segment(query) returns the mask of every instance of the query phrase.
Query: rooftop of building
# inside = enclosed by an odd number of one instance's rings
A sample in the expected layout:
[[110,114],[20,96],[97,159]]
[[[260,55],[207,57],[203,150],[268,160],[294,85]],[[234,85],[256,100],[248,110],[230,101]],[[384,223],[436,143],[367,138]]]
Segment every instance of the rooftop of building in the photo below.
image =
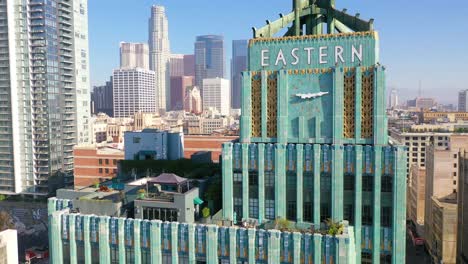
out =
[[103,143],[91,144],[87,144],[77,145],[73,148],[76,150],[96,150],[97,154],[104,155],[123,155],[124,153],[124,148],[122,143],[116,143],[110,142],[112,143],[105,142],[101,142]]

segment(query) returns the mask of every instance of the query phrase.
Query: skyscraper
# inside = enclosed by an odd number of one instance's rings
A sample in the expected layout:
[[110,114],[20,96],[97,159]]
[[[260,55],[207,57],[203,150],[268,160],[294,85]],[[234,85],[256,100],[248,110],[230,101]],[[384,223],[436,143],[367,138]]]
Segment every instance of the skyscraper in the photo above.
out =
[[[334,221],[347,220],[354,231],[355,263],[405,263],[406,176],[407,170],[406,146],[392,144],[387,136],[385,68],[379,62],[379,36],[373,25],[373,21],[366,21],[335,9],[335,0],[323,1],[294,0],[294,11],[254,31],[254,38],[249,41],[249,60],[248,71],[243,74],[243,79],[239,143],[226,143],[223,147],[222,173],[223,183],[223,220],[242,221],[246,219],[257,219],[261,224],[280,218],[318,228],[330,219]],[[286,26],[292,24],[284,36],[274,37],[283,30],[280,25]],[[319,10],[326,13],[310,13],[305,10]],[[315,247],[312,254],[321,254]]]
[[91,94],[91,110],[93,114],[104,113],[111,117],[115,116],[114,115],[113,108],[113,91],[112,76],[109,81],[107,81],[105,85],[101,86],[94,86],[93,90]]
[[49,180],[52,175],[56,179],[64,179],[54,183],[58,186],[72,183],[73,157],[73,146],[78,143],[87,143],[90,139],[89,129],[90,107],[87,13],[87,0],[39,1],[20,1],[8,0],[0,2],[0,33],[1,50],[0,63],[0,89],[2,105],[0,112],[3,128],[0,132],[0,152],[4,153],[0,163],[0,193],[10,194],[24,192],[46,194],[50,191]]
[[184,76],[184,55],[182,54],[171,54],[170,57],[170,75],[171,77],[178,76]]
[[458,111],[461,112],[468,112],[468,88],[467,90],[463,90],[459,92],[458,99]]
[[184,75],[187,76],[195,76],[195,56],[192,54],[184,55]]
[[241,93],[242,77],[241,73],[247,69],[247,54],[248,50],[247,47],[248,43],[247,40],[233,40],[232,45],[232,50],[231,73],[231,104],[233,109],[241,109]]
[[128,68],[126,69],[136,68],[149,69],[149,55],[148,44],[144,43],[132,43],[120,42],[120,68]]
[[170,103],[170,72],[169,68],[170,58],[170,51],[168,31],[168,21],[166,15],[164,6],[152,6],[151,12],[151,16],[149,20],[149,35],[150,65],[150,69],[155,72],[156,100],[156,110],[165,110]]
[[171,77],[171,110],[176,111],[183,110],[184,108],[184,99],[186,94],[186,90],[194,85],[194,77],[192,76],[175,76]]
[[398,93],[396,89],[392,89],[389,95],[389,99],[388,106],[389,109],[393,109],[397,107],[399,102],[398,101]]
[[229,80],[224,79],[220,78],[213,78],[211,79],[203,79],[203,85],[204,89],[202,95],[203,110],[208,110],[209,108],[213,108],[220,112],[221,114],[226,116],[230,115],[230,87]]
[[135,68],[133,69],[116,69],[113,73],[113,82],[114,116],[117,118],[126,118],[132,116],[139,111],[152,113],[156,111],[155,88],[154,82],[155,80],[155,73],[152,71],[139,68]]
[[210,78],[217,78],[215,77],[224,78],[225,76],[225,60],[224,37],[217,35],[206,35],[202,36],[197,36],[195,44],[195,80],[196,86],[200,87],[203,95],[203,79]]

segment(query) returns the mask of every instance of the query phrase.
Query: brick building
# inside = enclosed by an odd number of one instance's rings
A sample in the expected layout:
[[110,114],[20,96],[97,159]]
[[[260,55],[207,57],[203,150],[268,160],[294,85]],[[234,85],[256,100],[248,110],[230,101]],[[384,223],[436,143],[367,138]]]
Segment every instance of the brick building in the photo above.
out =
[[89,145],[75,146],[74,151],[74,184],[75,188],[85,187],[93,184],[111,179],[115,177],[117,173],[117,162],[124,159],[124,151],[120,148],[118,144],[104,145]]
[[226,142],[230,142],[238,139],[238,136],[216,136],[184,135],[184,157],[189,159],[191,156],[193,154],[200,151],[210,151],[212,155],[212,160],[217,163],[221,154],[222,144]]

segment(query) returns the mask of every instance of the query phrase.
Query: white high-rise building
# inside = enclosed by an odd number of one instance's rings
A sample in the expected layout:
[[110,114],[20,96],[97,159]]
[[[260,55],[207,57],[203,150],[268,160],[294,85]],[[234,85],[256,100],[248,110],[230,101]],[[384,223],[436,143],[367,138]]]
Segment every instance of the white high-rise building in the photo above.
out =
[[73,184],[73,146],[79,143],[88,143],[90,139],[89,127],[90,117],[90,101],[87,6],[87,0],[37,1],[3,0],[0,4],[0,125],[0,150],[2,157],[0,161],[0,193],[7,194],[24,193],[49,194],[49,178],[64,179],[56,182],[54,186]]
[[144,43],[132,43],[120,42],[120,68],[128,68],[126,69],[136,68],[149,69],[149,51],[148,44]]
[[220,113],[222,115],[228,116],[230,114],[231,102],[230,98],[231,94],[230,93],[230,84],[229,80],[224,79],[220,78],[215,78],[211,79],[203,79],[203,92],[202,94],[203,110],[207,110],[211,108],[217,109]]
[[392,89],[389,95],[389,99],[388,106],[389,109],[393,109],[397,107],[399,102],[398,101],[398,93],[396,89]]
[[168,31],[168,22],[164,6],[152,6],[151,12],[151,16],[149,20],[149,41],[150,58],[149,56],[150,64],[150,69],[155,72],[156,98],[156,110],[165,110],[170,104],[170,91],[169,93],[170,85],[170,49]]
[[124,118],[132,116],[139,111],[152,113],[156,111],[155,94],[155,73],[152,71],[139,68],[132,69],[116,69],[113,73],[113,87],[114,109],[114,117],[119,118]]

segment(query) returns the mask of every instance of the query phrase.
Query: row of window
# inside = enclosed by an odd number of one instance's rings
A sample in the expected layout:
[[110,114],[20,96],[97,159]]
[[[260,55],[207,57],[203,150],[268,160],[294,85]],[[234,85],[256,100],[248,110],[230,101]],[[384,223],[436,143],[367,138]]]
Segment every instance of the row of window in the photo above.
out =
[[[102,160],[104,159],[99,159],[99,165],[102,165],[104,160],[105,164],[105,165],[109,165],[109,159],[106,159]],[[113,159],[112,162],[113,165],[117,165],[117,160]]]

